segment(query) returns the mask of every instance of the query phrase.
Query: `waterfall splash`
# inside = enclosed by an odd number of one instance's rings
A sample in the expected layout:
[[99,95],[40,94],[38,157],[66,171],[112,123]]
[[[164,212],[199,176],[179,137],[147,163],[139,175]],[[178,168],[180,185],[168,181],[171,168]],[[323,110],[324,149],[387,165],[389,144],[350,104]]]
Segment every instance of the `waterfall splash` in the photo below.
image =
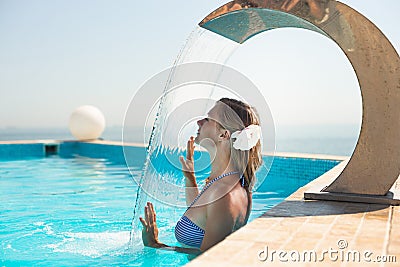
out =
[[[263,151],[267,153],[270,157],[264,157],[264,163],[257,174],[256,188],[262,183],[266,176],[272,163],[275,149],[275,131],[271,112],[263,96],[255,85],[245,76],[239,72],[224,65],[234,51],[238,47],[237,43],[211,32],[198,27],[190,36],[172,67],[157,74],[147,81],[134,96],[128,108],[124,123],[124,142],[129,139],[130,129],[140,125],[144,130],[144,143],[148,143],[142,176],[138,177],[132,175],[139,186],[137,193],[132,223],[131,240],[132,245],[141,244],[141,227],[139,219],[147,202],[152,202],[158,211],[162,212],[168,210],[168,226],[172,227],[183,213],[186,207],[185,196],[185,183],[178,156],[184,156],[187,140],[196,133],[198,127],[196,121],[207,116],[206,112],[213,107],[216,101],[223,97],[234,98],[249,103],[257,108],[261,122]],[[195,174],[200,186],[210,170],[210,155],[201,150],[195,152]],[[131,149],[124,149],[125,159],[128,167],[137,165],[138,155]]]
[[[196,120],[215,104],[211,99],[215,100],[228,94],[224,90],[215,87],[224,64],[238,46],[238,44],[221,36],[197,26],[188,39],[174,62],[173,67],[155,76],[157,81],[153,83],[154,77],[144,85],[146,94],[151,94],[150,89],[156,97],[152,98],[151,108],[144,121],[145,129],[144,143],[148,143],[146,151],[146,158],[141,177],[134,177],[139,186],[137,193],[132,222],[131,239],[131,244],[141,243],[140,236],[141,226],[139,220],[147,201],[153,202],[159,211],[164,207],[160,203],[176,206],[176,213],[171,215],[171,220],[177,221],[185,206],[185,197],[184,179],[178,157],[183,154],[186,147],[186,142],[190,136],[195,135],[197,129]],[[206,154],[196,151],[195,155],[196,161],[196,176],[201,177],[207,174],[209,161]],[[134,124],[133,120],[128,120],[132,117],[138,117],[137,111],[138,106],[131,103],[125,118],[124,131],[124,139],[128,138],[130,121]],[[136,156],[125,150],[125,156],[128,168]],[[210,70],[210,65],[202,63],[196,64],[189,68],[185,67],[185,63],[192,63],[195,62],[216,62]],[[198,79],[200,73],[202,78]],[[143,105],[142,101],[137,102]]]

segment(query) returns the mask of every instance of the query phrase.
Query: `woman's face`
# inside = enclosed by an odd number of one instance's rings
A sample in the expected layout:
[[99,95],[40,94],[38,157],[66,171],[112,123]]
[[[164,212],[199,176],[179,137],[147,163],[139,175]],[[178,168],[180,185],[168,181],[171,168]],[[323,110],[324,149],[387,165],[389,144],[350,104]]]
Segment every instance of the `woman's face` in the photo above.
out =
[[220,130],[218,122],[218,106],[216,105],[208,112],[207,117],[197,121],[198,127],[197,135],[195,139],[195,143],[199,144],[206,148],[210,145],[211,145],[215,146],[218,139],[219,131]]

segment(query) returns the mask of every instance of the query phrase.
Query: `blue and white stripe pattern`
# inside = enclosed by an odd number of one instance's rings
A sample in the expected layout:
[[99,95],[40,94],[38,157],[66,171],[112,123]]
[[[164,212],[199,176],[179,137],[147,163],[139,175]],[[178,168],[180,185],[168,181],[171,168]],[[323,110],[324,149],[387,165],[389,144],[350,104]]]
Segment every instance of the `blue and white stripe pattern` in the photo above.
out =
[[[204,230],[194,223],[187,217],[183,215],[176,225],[175,230],[175,235],[177,240],[181,243],[188,246],[193,247],[200,248],[205,234]],[[198,195],[192,202],[188,208],[189,209],[211,185],[211,184],[220,179],[226,176],[238,173],[239,172],[228,172],[217,177],[212,180],[207,184],[206,184],[202,190]]]
[[187,218],[184,214],[178,222],[175,228],[175,236],[178,241],[179,242],[188,246],[193,247],[200,248],[202,241],[204,237],[205,231],[198,226],[194,223],[188,218]]

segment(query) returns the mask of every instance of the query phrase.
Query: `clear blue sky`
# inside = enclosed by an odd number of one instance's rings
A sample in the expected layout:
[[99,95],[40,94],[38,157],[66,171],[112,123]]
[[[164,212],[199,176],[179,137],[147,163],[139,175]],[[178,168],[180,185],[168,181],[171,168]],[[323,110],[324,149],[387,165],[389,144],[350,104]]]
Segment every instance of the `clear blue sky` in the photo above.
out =
[[[118,0],[114,1],[42,0],[0,0],[0,130],[9,127],[67,127],[69,115],[76,107],[86,104],[96,105],[104,112],[108,126],[122,125],[125,111],[133,94],[150,77],[171,65],[190,33],[202,18],[227,1],[202,1],[194,0],[146,1]],[[361,113],[360,95],[355,75],[347,59],[333,42],[318,34],[301,30],[276,30],[256,36],[241,46],[227,63],[248,76],[260,89],[270,105],[276,124],[281,125],[316,125],[359,124]],[[400,46],[399,16],[400,0],[342,0],[360,12],[380,27],[399,52]],[[267,74],[275,71],[273,76]]]

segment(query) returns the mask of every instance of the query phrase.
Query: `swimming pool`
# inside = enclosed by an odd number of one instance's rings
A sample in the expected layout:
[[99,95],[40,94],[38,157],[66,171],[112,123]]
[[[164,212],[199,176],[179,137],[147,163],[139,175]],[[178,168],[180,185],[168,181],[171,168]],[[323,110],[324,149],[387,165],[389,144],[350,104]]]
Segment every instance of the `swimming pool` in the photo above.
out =
[[[59,145],[56,152],[42,144],[20,145],[0,145],[0,264],[6,266],[112,266],[116,265],[137,266],[180,266],[190,261],[186,255],[144,247],[140,244],[130,244],[129,240],[133,210],[137,187],[123,162],[122,146],[71,142]],[[266,180],[254,195],[253,209],[250,220],[254,219],[284,199],[299,187],[307,183],[338,164],[339,160],[331,160],[276,157]],[[181,214],[184,210],[155,203],[160,231],[160,240],[170,245],[178,245],[173,234],[174,223],[170,222],[171,213]],[[137,166],[131,169],[133,175],[140,175],[144,154],[144,148],[132,147],[137,157]]]

